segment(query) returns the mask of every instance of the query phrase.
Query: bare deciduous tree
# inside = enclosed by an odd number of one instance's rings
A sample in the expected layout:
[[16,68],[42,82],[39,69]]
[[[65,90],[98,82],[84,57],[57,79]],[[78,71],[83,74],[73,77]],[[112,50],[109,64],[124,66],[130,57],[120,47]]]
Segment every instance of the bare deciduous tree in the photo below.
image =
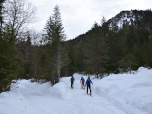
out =
[[6,12],[5,17],[5,21],[10,23],[12,27],[12,32],[13,30],[16,36],[16,38],[19,38],[21,34],[22,34],[24,30],[27,26],[28,24],[33,22],[36,21],[36,11],[37,11],[36,7],[35,7],[30,3],[25,0],[7,0],[5,4]]

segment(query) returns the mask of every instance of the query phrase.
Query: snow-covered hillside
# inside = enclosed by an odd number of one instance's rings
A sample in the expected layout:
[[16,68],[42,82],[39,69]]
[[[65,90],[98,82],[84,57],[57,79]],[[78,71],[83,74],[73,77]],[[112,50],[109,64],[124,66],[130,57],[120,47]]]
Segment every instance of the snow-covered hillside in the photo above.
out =
[[112,74],[109,76],[102,79],[92,79],[93,84],[92,87],[93,92],[92,93],[93,97],[86,94],[86,89],[84,90],[80,88],[80,79],[82,76],[86,79],[88,77],[78,74],[74,74],[75,81],[74,85],[74,89],[70,89],[70,77],[66,77],[61,79],[59,83],[51,87],[49,82],[43,84],[39,84],[35,82],[31,84],[30,80],[19,80],[16,84],[12,85],[11,92],[4,92],[0,94],[0,114],[152,114],[152,69],[149,70],[140,66],[137,73],[133,74]]
[[122,11],[116,15],[116,16],[111,18],[111,19],[108,20],[109,26],[110,27],[112,27],[112,23],[113,25],[115,23],[118,27],[120,30],[123,26],[124,25],[134,25],[135,27],[135,23],[138,23],[134,21],[137,20],[135,19],[139,20],[143,19],[143,15],[141,14],[144,14],[144,11],[140,11],[134,10],[132,11]]

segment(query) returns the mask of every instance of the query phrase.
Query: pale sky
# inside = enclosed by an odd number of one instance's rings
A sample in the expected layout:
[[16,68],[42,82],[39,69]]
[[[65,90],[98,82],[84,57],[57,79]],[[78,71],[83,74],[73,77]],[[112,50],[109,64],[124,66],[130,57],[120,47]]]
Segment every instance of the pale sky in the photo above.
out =
[[94,22],[98,22],[100,25],[100,22],[104,15],[104,18],[105,16],[107,20],[113,17],[120,12],[124,10],[133,10],[135,9],[140,10],[144,10],[152,8],[152,0],[29,0],[33,5],[37,7],[37,11],[39,19],[39,21],[32,25],[32,29],[33,28],[38,31],[41,31],[44,27],[48,19],[53,13],[54,8],[57,4],[58,5],[60,10],[62,22],[65,32],[66,36],[67,36],[66,40],[73,39],[81,34],[85,33],[89,30],[90,30],[94,23]]

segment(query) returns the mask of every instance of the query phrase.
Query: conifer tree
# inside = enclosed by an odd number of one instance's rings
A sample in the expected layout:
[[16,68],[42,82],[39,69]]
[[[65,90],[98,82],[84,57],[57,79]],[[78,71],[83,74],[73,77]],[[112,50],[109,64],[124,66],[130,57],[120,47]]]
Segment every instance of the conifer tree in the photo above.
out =
[[135,56],[134,58],[133,54],[128,54],[119,61],[120,65],[120,66],[123,70],[123,72],[128,72],[129,71],[131,75],[131,70],[133,70],[136,65],[137,67],[138,63],[138,61],[137,63]]
[[105,39],[103,33],[100,28],[100,26],[96,23],[95,23],[92,29],[92,35],[88,36],[91,38],[88,38],[88,42],[85,46],[86,48],[84,49],[85,57],[85,63],[87,68],[87,72],[90,74],[96,74],[98,79],[99,75],[100,74],[101,74],[101,78],[102,78],[102,74],[104,73],[106,69],[105,70],[105,66],[108,60],[110,59],[107,54],[108,52],[108,47],[105,41]]
[[149,38],[149,42],[147,52],[147,59],[146,57],[147,61],[148,66],[152,68],[152,52],[151,54],[152,50],[152,35],[150,35]]
[[69,63],[68,53],[64,45],[63,41],[64,41],[66,37],[64,33],[64,28],[62,24],[61,15],[59,11],[59,7],[56,5],[54,9],[54,12],[52,16],[50,16],[50,17],[46,24],[45,29],[46,34],[45,35],[44,41],[47,43],[46,46],[47,47],[46,52],[47,59],[45,59],[49,62],[47,63],[49,70],[47,71],[51,72],[49,74],[51,75],[51,79],[53,82],[54,85],[54,81],[55,79],[55,83],[59,81],[59,75],[60,77],[62,67],[63,67]]
[[11,81],[17,78],[19,74],[20,73],[22,72],[22,68],[20,67],[22,62],[21,63],[20,58],[16,50],[15,40],[15,36],[10,29],[11,28],[10,25],[12,24],[9,24],[5,25],[2,35],[3,37],[0,41],[0,47],[1,51],[0,56],[0,77],[1,75],[0,82],[1,86],[0,87],[0,91],[6,91],[10,89],[10,87]]
[[123,55],[123,48],[124,50],[123,46],[124,48],[123,42],[124,44],[123,40],[123,36],[122,38],[120,34],[119,36],[119,31],[118,26],[114,23],[112,23],[111,26],[110,31],[109,29],[108,40],[107,38],[109,47],[109,51],[108,55],[112,58],[111,59],[108,63],[109,67],[107,68],[111,71],[109,72],[119,73],[118,69],[119,65],[118,61],[120,60],[122,55]]
[[[3,17],[2,18],[3,11],[2,13],[3,7],[3,2],[6,0],[1,0],[0,3],[0,43],[4,42],[3,41],[2,36],[2,29]],[[2,91],[2,76],[0,76],[0,94]],[[2,60],[1,59],[1,57],[2,55],[0,53],[0,65]],[[1,53],[2,53],[2,49],[0,52]],[[1,46],[0,45],[0,47],[1,47]],[[1,69],[1,68],[0,67],[0,69]]]

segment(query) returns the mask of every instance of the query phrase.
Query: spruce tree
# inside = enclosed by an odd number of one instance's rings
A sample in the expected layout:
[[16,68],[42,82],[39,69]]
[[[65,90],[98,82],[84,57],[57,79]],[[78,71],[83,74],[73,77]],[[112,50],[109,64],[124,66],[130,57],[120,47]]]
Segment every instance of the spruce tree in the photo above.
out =
[[146,60],[147,58],[147,63],[150,68],[152,68],[152,52],[151,54],[152,50],[152,35],[150,35],[149,38],[149,42],[147,52],[147,56]]
[[105,41],[105,39],[102,29],[101,31],[101,27],[96,23],[95,23],[92,29],[92,33],[89,37],[88,35],[88,41],[85,45],[84,51],[85,55],[85,60],[84,60],[86,65],[87,71],[90,74],[96,74],[98,79],[99,75],[99,73],[102,79],[102,74],[105,72],[106,68],[106,64],[110,58],[109,58],[107,54],[108,52],[108,47]]
[[124,69],[123,70],[123,72],[128,72],[129,71],[131,75],[131,70],[133,70],[135,66],[139,65],[138,64],[138,60],[137,62],[136,59],[133,54],[127,54],[126,56],[122,58],[119,62],[120,64],[120,68]]
[[6,24],[2,33],[3,38],[1,39],[0,40],[0,47],[1,51],[0,56],[0,77],[1,75],[0,82],[1,85],[0,88],[1,93],[2,91],[6,91],[10,89],[10,85],[12,80],[17,79],[18,75],[22,72],[22,68],[20,67],[22,63],[20,60],[20,58],[16,50],[15,40],[15,36],[10,29],[10,24]]
[[[4,0],[1,0],[0,3],[0,44],[3,42],[2,35],[2,29],[3,17],[2,18],[3,11],[2,13],[3,8],[3,4]],[[2,91],[2,76],[0,76],[0,94]],[[2,53],[1,55],[2,51],[2,50],[0,52],[0,65],[2,61],[1,59]],[[0,49],[3,49],[2,48],[2,46],[0,45]],[[1,71],[1,67],[0,69]]]
[[119,73],[118,69],[119,65],[118,61],[120,60],[123,54],[123,49],[125,48],[122,48],[126,45],[123,45],[123,37],[121,37],[120,33],[119,35],[119,30],[117,25],[114,23],[111,24],[111,29],[109,31],[108,38],[107,36],[107,41],[109,46],[109,50],[108,54],[110,57],[111,58],[109,62],[108,63],[109,66],[108,67],[109,71],[115,73]]
[[[46,43],[46,54],[47,58],[46,60],[48,61],[47,65],[49,69],[49,74],[53,83],[52,84],[56,83],[60,80],[59,79],[61,73],[61,69],[69,63],[69,60],[68,53],[65,46],[63,45],[66,37],[64,33],[64,28],[62,24],[61,15],[59,11],[59,7],[56,5],[54,9],[54,12],[52,16],[50,16],[50,17],[46,24],[45,29],[45,35],[44,40]],[[55,83],[54,81],[55,79]]]

